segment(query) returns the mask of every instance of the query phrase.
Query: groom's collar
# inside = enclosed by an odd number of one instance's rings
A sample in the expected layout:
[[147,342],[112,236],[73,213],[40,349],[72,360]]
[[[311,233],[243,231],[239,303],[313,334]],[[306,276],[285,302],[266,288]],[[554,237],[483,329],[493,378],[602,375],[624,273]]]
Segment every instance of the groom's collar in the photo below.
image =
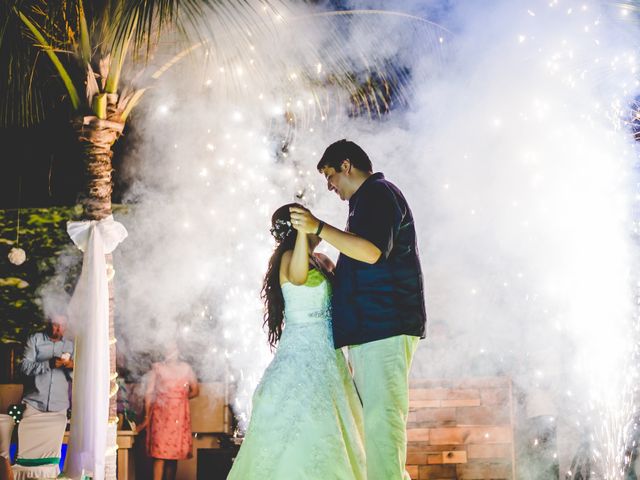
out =
[[366,188],[365,186],[377,180],[385,178],[382,172],[377,172],[370,175],[360,186],[349,199],[349,204],[356,200],[360,193]]

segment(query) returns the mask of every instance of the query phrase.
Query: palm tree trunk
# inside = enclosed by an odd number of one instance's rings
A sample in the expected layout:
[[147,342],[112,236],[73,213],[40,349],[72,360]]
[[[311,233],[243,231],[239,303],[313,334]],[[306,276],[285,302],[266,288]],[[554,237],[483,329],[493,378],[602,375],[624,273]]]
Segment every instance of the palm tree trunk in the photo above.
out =
[[113,170],[111,161],[113,154],[111,148],[122,132],[124,123],[102,120],[96,117],[84,117],[79,121],[74,122],[74,127],[78,135],[78,139],[83,148],[83,157],[85,172],[86,187],[81,196],[81,203],[84,209],[84,217],[89,220],[102,220],[111,214],[112,174]]
[[[119,121],[119,116],[115,113],[114,102],[109,102],[107,121],[94,116],[87,116],[72,122],[83,151],[83,159],[85,170],[86,187],[79,198],[84,210],[83,215],[86,220],[101,220],[112,214],[111,196],[112,192],[112,147],[123,131],[124,123]],[[110,376],[109,423],[113,425],[117,420],[117,408],[116,395],[117,389],[116,376],[116,353],[114,319],[115,306],[113,280],[109,280],[109,325],[110,347]],[[105,469],[105,480],[116,480],[116,454],[107,454]],[[115,452],[116,446],[114,437],[107,442],[108,453]],[[112,255],[108,254],[106,259],[108,264],[112,264]],[[117,100],[117,95],[114,95],[111,100]]]

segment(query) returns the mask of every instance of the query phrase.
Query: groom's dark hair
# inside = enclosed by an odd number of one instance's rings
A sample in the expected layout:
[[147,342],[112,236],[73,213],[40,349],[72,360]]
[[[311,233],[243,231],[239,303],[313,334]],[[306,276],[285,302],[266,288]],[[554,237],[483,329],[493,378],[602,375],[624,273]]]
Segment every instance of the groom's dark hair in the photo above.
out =
[[341,165],[344,160],[349,160],[354,167],[367,173],[372,173],[372,163],[365,151],[358,145],[354,142],[343,139],[330,145],[325,151],[317,166],[318,171],[322,171],[326,167],[331,167],[339,172]]

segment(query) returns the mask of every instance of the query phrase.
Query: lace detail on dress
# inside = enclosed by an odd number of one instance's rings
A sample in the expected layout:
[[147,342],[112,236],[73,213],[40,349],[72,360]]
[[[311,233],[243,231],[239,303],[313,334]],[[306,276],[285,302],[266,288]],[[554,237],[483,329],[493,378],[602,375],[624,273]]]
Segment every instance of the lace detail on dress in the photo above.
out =
[[[318,270],[311,270],[308,281],[300,286],[289,284],[282,285],[285,302],[285,326],[275,357],[265,372],[254,394],[252,416],[245,440],[229,478],[247,480],[259,478],[273,480],[291,479],[340,480],[365,478],[364,451],[362,445],[362,416],[361,407],[342,350],[334,350],[330,317],[330,284]],[[317,284],[317,275],[323,280]]]
[[290,325],[298,323],[307,323],[310,321],[320,321],[325,322],[331,318],[331,286],[322,273],[315,269],[311,269],[309,273],[305,284],[298,286],[288,283],[282,284],[282,289],[285,305],[284,325],[285,329]]

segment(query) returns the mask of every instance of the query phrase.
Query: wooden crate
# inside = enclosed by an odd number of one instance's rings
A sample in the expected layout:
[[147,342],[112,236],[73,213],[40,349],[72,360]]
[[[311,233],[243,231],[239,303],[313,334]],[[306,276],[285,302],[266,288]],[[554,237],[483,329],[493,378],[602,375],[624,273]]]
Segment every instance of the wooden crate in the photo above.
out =
[[452,380],[412,380],[410,387],[410,405],[407,429],[408,439],[407,469],[412,479],[465,480],[515,480],[514,463],[512,386],[509,378],[496,377]]

